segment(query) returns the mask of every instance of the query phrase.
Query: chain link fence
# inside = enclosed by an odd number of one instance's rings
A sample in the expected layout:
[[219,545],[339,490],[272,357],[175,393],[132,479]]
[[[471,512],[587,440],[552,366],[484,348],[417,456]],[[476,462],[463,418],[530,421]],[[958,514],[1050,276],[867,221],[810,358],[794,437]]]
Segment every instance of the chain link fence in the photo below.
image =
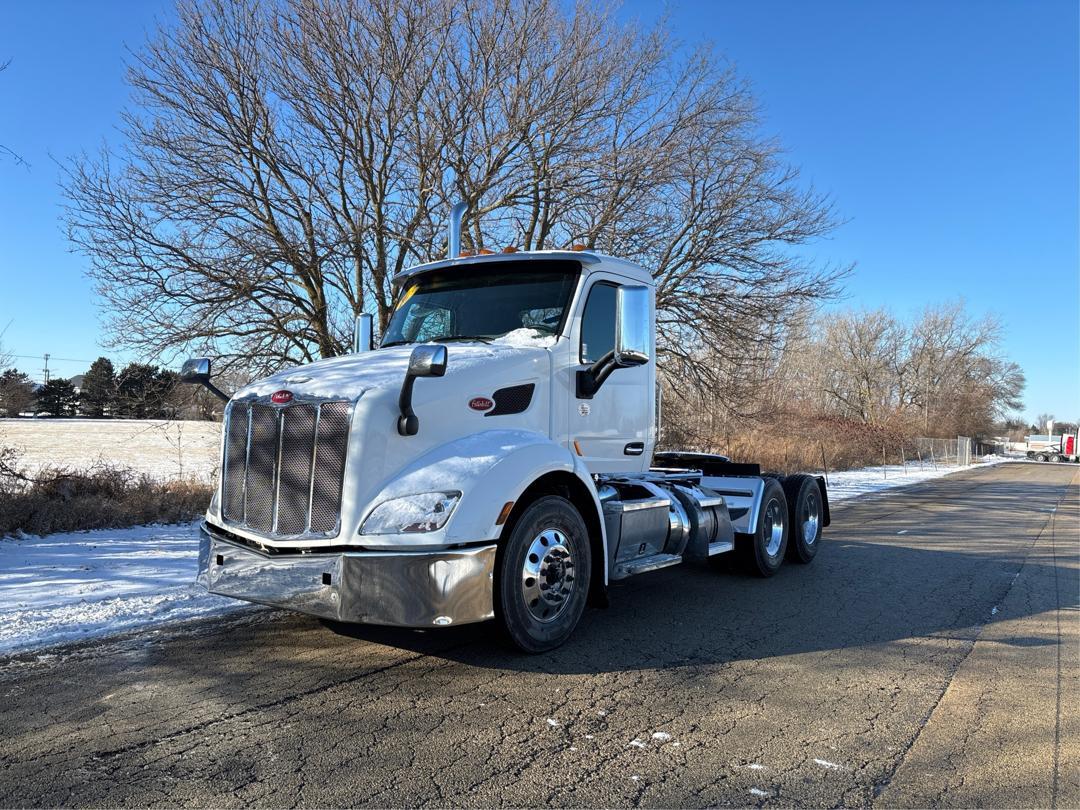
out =
[[955,439],[949,439],[922,437],[913,440],[913,454],[907,461],[919,463],[921,465],[942,466],[967,466],[971,464],[973,455],[978,456],[978,452],[973,441],[970,437],[959,436]]

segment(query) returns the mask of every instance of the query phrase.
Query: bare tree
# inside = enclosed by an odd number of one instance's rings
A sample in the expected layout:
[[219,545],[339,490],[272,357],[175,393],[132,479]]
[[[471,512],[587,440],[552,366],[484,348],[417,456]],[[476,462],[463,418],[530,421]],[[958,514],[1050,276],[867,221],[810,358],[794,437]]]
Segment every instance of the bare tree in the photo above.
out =
[[125,148],[73,160],[65,177],[70,238],[90,258],[90,272],[109,307],[114,342],[149,358],[185,349],[214,351],[229,365],[257,372],[344,352],[353,315],[370,310],[385,324],[393,301],[392,277],[410,264],[445,255],[444,224],[451,203],[461,198],[470,204],[465,241],[472,248],[513,244],[535,249],[581,244],[641,261],[657,278],[661,364],[672,379],[691,382],[728,408],[737,408],[800,306],[832,294],[843,269],[811,266],[793,249],[828,232],[835,224],[828,200],[805,186],[761,130],[749,90],[705,47],[681,58],[664,25],[646,31],[618,24],[605,9],[586,1],[568,10],[553,0],[290,0],[254,4],[228,0],[180,0],[177,26],[163,29],[136,55],[128,71],[135,104],[125,117]]
[[[18,154],[4,144],[0,143],[0,155],[5,155],[17,165],[21,165],[25,167],[29,168],[29,164]],[[8,69],[11,63],[10,59],[0,63],[0,74]]]

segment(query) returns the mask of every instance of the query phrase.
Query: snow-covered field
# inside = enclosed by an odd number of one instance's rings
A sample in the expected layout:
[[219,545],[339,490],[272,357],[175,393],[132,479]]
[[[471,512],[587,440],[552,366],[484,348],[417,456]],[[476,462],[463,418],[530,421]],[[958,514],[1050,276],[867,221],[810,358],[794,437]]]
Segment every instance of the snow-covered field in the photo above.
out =
[[214,614],[243,606],[241,602],[210,595],[194,584],[198,547],[198,523],[171,526],[143,526],[118,530],[104,530],[0,540],[0,654],[125,631],[133,628]]
[[132,468],[160,479],[193,478],[210,481],[215,472],[220,443],[221,423],[201,421],[62,419],[0,419],[0,445],[13,446],[21,452],[21,464],[32,471],[47,465],[83,469],[102,463]]
[[[178,526],[151,526],[0,540],[0,655],[105,635],[156,624],[221,613],[243,607],[244,603],[207,594],[194,584],[198,549],[197,523]],[[909,466],[906,470],[899,467],[875,468],[829,474],[830,500],[834,502],[948,475],[958,467]]]

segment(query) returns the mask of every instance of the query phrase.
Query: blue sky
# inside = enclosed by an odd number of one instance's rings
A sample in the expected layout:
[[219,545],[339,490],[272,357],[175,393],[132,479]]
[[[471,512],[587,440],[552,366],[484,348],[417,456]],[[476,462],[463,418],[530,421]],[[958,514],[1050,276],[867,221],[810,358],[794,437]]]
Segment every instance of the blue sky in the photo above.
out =
[[[849,221],[812,250],[822,261],[859,263],[841,306],[888,306],[905,317],[929,304],[963,296],[973,312],[1000,314],[1006,328],[1005,351],[1027,372],[1026,414],[1050,411],[1062,419],[1080,417],[1080,249],[1078,245],[1078,94],[1080,26],[1076,2],[782,2],[778,0],[681,1],[667,6],[672,26],[683,42],[711,41],[750,83],[763,109],[765,132],[778,136],[806,180],[832,195],[839,213]],[[104,349],[99,314],[82,258],[70,253],[60,223],[57,160],[98,146],[104,138],[116,142],[119,113],[128,99],[123,76],[126,47],[137,49],[155,20],[171,17],[171,3],[163,1],[42,2],[10,4],[0,36],[0,60],[13,60],[0,79],[0,143],[22,155],[29,169],[0,160],[0,327],[5,347],[21,355],[53,354],[49,367],[66,376],[80,371]],[[661,10],[656,3],[630,0],[620,13],[627,19],[653,20]],[[41,360],[19,358],[19,367],[40,377]]]

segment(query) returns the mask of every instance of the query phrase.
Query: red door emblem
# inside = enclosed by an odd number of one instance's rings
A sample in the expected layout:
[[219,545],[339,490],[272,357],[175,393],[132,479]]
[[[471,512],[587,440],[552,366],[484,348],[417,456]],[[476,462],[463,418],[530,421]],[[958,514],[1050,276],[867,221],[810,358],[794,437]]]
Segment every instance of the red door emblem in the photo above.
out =
[[484,397],[475,397],[469,401],[469,407],[474,410],[483,412],[492,409],[495,403],[491,399]]
[[282,405],[287,404],[293,400],[293,394],[287,390],[282,390],[273,393],[270,398],[272,403]]

